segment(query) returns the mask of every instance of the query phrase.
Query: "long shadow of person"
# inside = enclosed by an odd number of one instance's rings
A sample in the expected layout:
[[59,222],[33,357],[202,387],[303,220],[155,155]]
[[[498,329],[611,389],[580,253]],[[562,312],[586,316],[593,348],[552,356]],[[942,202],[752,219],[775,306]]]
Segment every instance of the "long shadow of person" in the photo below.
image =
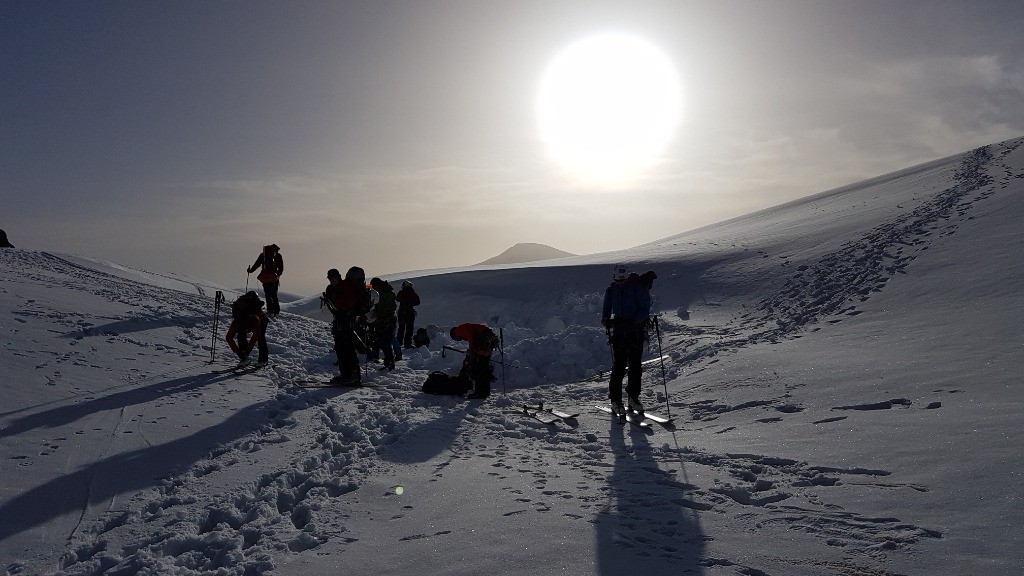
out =
[[74,404],[65,405],[20,417],[0,430],[0,438],[10,437],[37,428],[55,428],[78,420],[91,414],[107,410],[117,410],[130,406],[143,404],[166,397],[170,394],[189,391],[230,378],[234,375],[213,376],[205,374],[187,376],[161,382],[156,382],[147,386],[127,389],[111,395],[95,398]]
[[266,422],[268,411],[281,410],[281,404],[274,399],[247,406],[216,425],[166,443],[121,453],[91,463],[20,494],[0,506],[0,541],[45,523],[64,514],[84,511],[94,504],[110,500],[113,496],[136,491],[156,485],[159,479],[174,471],[182,469],[206,456],[211,448],[239,438]]
[[608,479],[608,501],[596,518],[596,544],[599,573],[608,576],[642,572],[654,574],[703,574],[704,568],[700,563],[706,546],[699,520],[692,510],[681,506],[682,495],[695,487],[676,480],[673,472],[663,469],[664,463],[656,459],[646,431],[628,424],[622,425],[610,418],[610,450],[614,458],[614,468]]

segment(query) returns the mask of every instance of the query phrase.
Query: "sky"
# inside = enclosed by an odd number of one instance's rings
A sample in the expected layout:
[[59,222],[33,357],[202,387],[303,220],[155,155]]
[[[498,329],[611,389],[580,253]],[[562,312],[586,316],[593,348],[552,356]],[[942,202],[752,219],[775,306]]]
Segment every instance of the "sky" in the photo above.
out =
[[[1024,133],[1024,6],[1017,2],[707,2],[443,1],[419,2],[39,2],[0,0],[0,225],[17,247],[76,252],[140,267],[191,274],[233,287],[256,282],[244,273],[267,242],[280,245],[286,268],[282,291],[311,295],[323,289],[326,269],[360,265],[371,275],[475,264],[521,242],[537,242],[578,254],[626,248]],[[669,139],[641,173],[614,186],[578,178],[553,158],[537,113],[542,78],[560,52],[582,40],[604,34],[628,35],[653,47],[669,61],[678,81],[678,118]]]

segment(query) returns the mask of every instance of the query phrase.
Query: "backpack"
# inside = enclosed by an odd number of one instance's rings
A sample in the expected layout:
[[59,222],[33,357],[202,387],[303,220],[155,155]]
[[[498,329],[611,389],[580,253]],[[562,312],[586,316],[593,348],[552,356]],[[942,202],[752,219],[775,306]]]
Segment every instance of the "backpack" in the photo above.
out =
[[499,336],[488,326],[486,332],[486,338],[485,342],[487,342],[492,350],[499,347],[501,343]]
[[264,247],[262,255],[263,260],[261,272],[257,277],[258,281],[264,284],[268,284],[276,282],[280,279],[277,270],[277,257],[276,245],[268,245]]
[[247,326],[252,315],[260,313],[264,303],[254,291],[250,291],[237,298],[232,304],[232,317],[239,327]]
[[417,329],[413,337],[413,341],[417,348],[424,346],[429,346],[430,340],[428,333],[426,329],[421,327],[422,328]]
[[606,298],[610,307],[610,311],[617,321],[622,322],[649,315],[650,303],[650,295],[639,281],[629,281],[622,283],[612,283],[606,291]]
[[434,371],[427,378],[422,387],[422,392],[435,395],[461,395],[468,391],[471,387],[471,383],[467,378],[454,377],[444,372]]
[[471,348],[477,352],[486,352],[488,355],[500,346],[501,342],[497,334],[488,326],[484,325],[480,325],[480,329],[475,332]]
[[364,315],[370,311],[373,306],[370,289],[361,283],[355,284],[355,300],[352,311],[356,315]]
[[374,307],[377,317],[387,319],[394,317],[397,309],[396,298],[395,294],[388,283],[386,281],[379,293],[379,297],[378,301]]

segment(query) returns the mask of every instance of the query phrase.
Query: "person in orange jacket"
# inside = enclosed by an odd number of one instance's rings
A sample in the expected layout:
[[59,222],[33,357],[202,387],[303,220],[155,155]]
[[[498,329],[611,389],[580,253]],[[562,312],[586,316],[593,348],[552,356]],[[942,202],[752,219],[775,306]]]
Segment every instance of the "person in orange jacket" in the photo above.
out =
[[260,267],[261,271],[257,278],[262,284],[267,302],[267,313],[274,315],[280,314],[280,304],[278,298],[278,292],[280,284],[280,278],[283,274],[283,258],[280,253],[279,245],[273,244],[265,246],[253,265],[247,268],[247,272],[250,274]]
[[238,356],[241,362],[246,362],[253,348],[257,346],[259,351],[258,362],[262,364],[268,363],[268,348],[266,340],[266,331],[267,319],[262,310],[263,303],[255,292],[250,291],[238,299],[232,306],[232,313],[233,319],[227,332],[226,339],[233,352]]
[[452,340],[468,342],[466,356],[459,374],[458,378],[468,378],[473,384],[473,392],[467,397],[473,399],[480,399],[487,398],[490,393],[491,383],[496,379],[491,364],[491,357],[494,349],[498,343],[498,339],[491,328],[483,324],[473,323],[464,323],[452,328],[449,333]]

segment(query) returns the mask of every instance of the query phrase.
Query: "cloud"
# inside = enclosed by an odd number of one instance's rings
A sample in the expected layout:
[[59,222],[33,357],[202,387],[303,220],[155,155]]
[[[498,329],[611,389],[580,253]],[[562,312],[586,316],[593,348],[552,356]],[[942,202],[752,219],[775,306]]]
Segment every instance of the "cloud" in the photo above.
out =
[[1008,139],[1024,133],[1024,110],[1018,105],[1024,98],[1024,75],[1021,71],[1007,68],[999,55],[925,57],[877,62],[865,67],[863,74],[842,83],[842,88],[852,92],[861,104],[856,109],[864,115],[862,123],[846,122],[845,136],[859,143],[862,148],[877,146],[899,148],[905,154],[926,154],[937,156],[955,153],[970,147]]

